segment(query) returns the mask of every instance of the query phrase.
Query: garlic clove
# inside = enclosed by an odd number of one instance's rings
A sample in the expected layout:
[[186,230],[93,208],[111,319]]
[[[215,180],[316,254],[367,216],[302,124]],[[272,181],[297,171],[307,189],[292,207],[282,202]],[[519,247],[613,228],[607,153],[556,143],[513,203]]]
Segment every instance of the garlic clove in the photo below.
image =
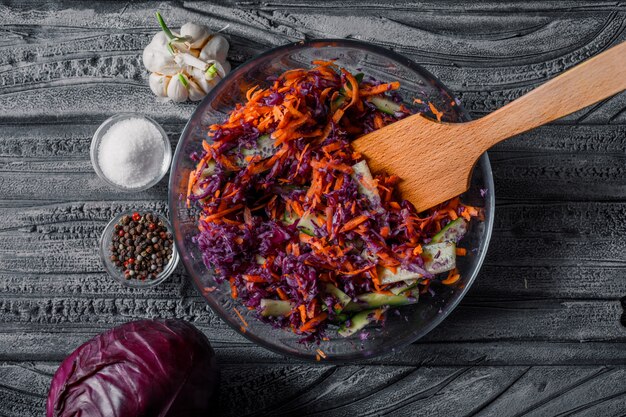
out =
[[193,79],[189,79],[188,81],[189,85],[188,94],[189,92],[189,99],[192,101],[198,101],[203,99],[206,95],[206,94],[203,90]]
[[165,47],[169,41],[169,39],[165,33],[161,31],[155,34],[152,39],[148,46],[163,47]]
[[[222,62],[215,60],[207,60],[207,70],[209,70],[205,72],[205,78],[210,80],[215,77],[224,78],[229,71],[230,73],[231,66],[228,61]],[[211,66],[215,66],[215,70],[211,70]]]
[[206,41],[210,35],[207,28],[204,26],[200,25],[190,22],[188,22],[181,27],[180,34],[183,38],[187,36],[191,38],[189,44],[192,49],[197,49],[201,47]]
[[229,61],[225,60],[221,62],[223,74],[222,78],[231,71],[231,65]]
[[144,65],[149,72],[157,72],[163,74],[172,75],[176,73],[179,67],[174,58],[167,50],[162,47],[150,46],[150,45],[144,49],[142,56]]
[[227,55],[229,48],[228,42],[225,38],[220,35],[215,35],[211,37],[201,50],[199,58],[206,61],[209,60],[216,60],[222,62],[226,60]]
[[149,77],[149,84],[151,89],[154,94],[160,97],[167,97],[167,90],[169,82],[172,77],[164,75],[155,73],[151,73]]
[[194,82],[203,90],[205,94],[209,92],[213,87],[205,77],[205,72],[195,68],[191,68],[191,75],[193,79]]
[[[167,90],[167,95],[172,101],[177,102],[183,102],[188,99],[189,93],[187,88],[184,84],[182,78],[184,79],[184,75],[179,74],[177,76],[173,76],[168,85]],[[188,82],[185,78],[185,82],[189,83]]]

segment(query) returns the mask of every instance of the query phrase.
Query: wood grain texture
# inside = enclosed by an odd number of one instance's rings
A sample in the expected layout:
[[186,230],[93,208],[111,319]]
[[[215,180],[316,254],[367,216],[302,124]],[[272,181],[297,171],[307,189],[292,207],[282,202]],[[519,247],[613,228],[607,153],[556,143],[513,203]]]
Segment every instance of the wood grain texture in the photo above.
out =
[[467,191],[470,186],[473,169],[481,155],[498,143],[609,99],[626,89],[626,41],[598,54],[559,75],[495,111],[478,119],[460,123],[448,123],[441,120],[441,112],[432,103],[428,103],[437,119],[418,114],[413,115],[357,138],[352,144],[354,149],[366,157],[373,172],[393,173],[399,177],[398,189],[402,196],[413,203],[418,211],[426,210]]
[[[482,272],[464,302],[441,326],[416,344],[373,360],[336,366],[297,362],[256,347],[221,322],[194,291],[181,268],[163,285],[144,291],[121,288],[103,274],[96,253],[98,237],[109,218],[122,210],[142,206],[165,212],[166,182],[140,194],[122,195],[107,188],[90,169],[89,144],[96,126],[116,111],[138,111],[158,119],[175,145],[193,104],[156,104],[139,56],[155,30],[154,3],[116,2],[15,2],[0,5],[0,28],[4,41],[0,46],[0,416],[42,416],[49,381],[60,361],[85,340],[114,325],[142,317],[181,317],[194,323],[210,337],[222,365],[224,379],[218,413],[225,416],[297,415],[351,416],[356,415],[505,416],[618,416],[626,414],[626,329],[621,323],[626,285],[626,93],[496,146],[490,153],[496,184],[497,206],[493,240]],[[321,37],[355,38],[386,46],[424,65],[454,91],[475,118],[494,111],[557,74],[626,39],[626,6],[618,2],[558,1],[554,2],[328,1],[293,0],[288,2],[219,0],[209,3],[158,3],[158,7],[174,27],[191,19],[223,31],[232,44],[231,60],[236,65],[270,47],[302,39]]]

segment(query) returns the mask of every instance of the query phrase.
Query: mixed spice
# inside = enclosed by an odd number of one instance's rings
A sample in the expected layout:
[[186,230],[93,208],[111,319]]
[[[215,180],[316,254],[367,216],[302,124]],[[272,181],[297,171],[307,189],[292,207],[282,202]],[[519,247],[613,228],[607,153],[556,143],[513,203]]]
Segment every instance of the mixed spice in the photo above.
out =
[[173,256],[173,238],[166,225],[156,214],[150,213],[141,214],[135,211],[132,215],[123,216],[114,228],[110,250],[110,261],[119,268],[127,279],[148,280],[154,280],[162,272]]
[[458,197],[421,213],[393,191],[400,178],[389,172],[372,175],[363,156],[353,151],[350,145],[352,139],[412,114],[396,91],[400,86],[399,82],[382,83],[361,74],[353,74],[332,62],[316,61],[313,68],[290,70],[271,80],[268,88],[254,87],[247,92],[247,101],[236,106],[224,122],[211,126],[201,154],[192,154],[198,165],[189,175],[187,202],[199,209],[198,233],[193,239],[202,253],[204,263],[217,273],[216,282],[229,282],[232,295],[262,319],[303,336],[304,341],[325,338],[328,325],[337,325],[341,336],[351,336],[373,321],[382,320],[387,308],[415,303],[435,279],[451,286],[460,279],[455,257],[466,255],[465,249],[457,247],[473,218],[480,216],[480,209],[462,204]]

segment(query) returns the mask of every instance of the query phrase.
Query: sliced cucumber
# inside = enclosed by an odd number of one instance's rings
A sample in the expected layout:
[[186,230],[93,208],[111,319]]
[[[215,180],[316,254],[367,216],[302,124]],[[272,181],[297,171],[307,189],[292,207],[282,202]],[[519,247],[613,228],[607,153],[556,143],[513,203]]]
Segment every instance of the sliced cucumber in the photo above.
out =
[[331,323],[338,325],[345,323],[350,317],[348,314],[344,313],[338,313],[340,314],[336,314],[331,321]]
[[310,236],[315,236],[315,227],[322,224],[327,220],[322,216],[318,216],[309,213],[305,213],[304,217],[301,217],[297,224],[297,228],[302,232]]
[[393,294],[398,295],[399,295],[407,291],[417,287],[418,283],[418,280],[413,279],[415,280],[408,280],[400,286],[393,288],[390,290]]
[[327,293],[337,298],[341,307],[340,309],[335,309],[335,313],[340,313],[345,307],[347,305],[351,302],[351,297],[350,297],[336,286],[330,283],[327,283],[325,289]]
[[295,223],[295,222],[299,220],[299,218],[294,212],[288,213],[286,210],[282,217],[281,222],[285,225],[291,225]]
[[[434,243],[423,246],[422,258],[424,259],[424,269],[431,274],[437,274],[451,270],[456,267],[456,245],[451,242],[444,242],[440,243]],[[402,281],[407,281],[419,279],[424,276],[420,274],[403,268],[397,268],[396,273],[384,267],[378,266],[377,269],[379,278],[382,284],[389,284]]]
[[342,106],[345,102],[345,96],[339,95],[331,104],[331,112],[333,113]]
[[202,171],[198,179],[193,186],[191,191],[196,197],[201,195],[206,191],[200,186],[201,181],[206,179],[210,177],[214,173],[216,169],[216,162],[212,160],[207,162],[206,167]]
[[259,155],[262,159],[266,159],[274,155],[275,152],[274,141],[269,134],[265,134],[260,136],[257,140],[256,147],[251,149],[245,148],[241,149],[241,153],[242,157],[238,157],[236,160],[236,164],[241,167],[245,167],[248,163],[246,157],[254,156]]
[[339,330],[338,334],[344,337],[348,337],[363,329],[370,323],[374,320],[374,315],[372,310],[365,310],[354,315],[350,320],[350,325],[348,326],[342,325]]
[[370,262],[374,262],[377,260],[377,256],[369,251],[366,247],[365,249],[363,249],[361,253],[361,257],[365,260],[369,261]]
[[451,270],[456,267],[456,247],[455,243],[449,242],[445,242],[441,243],[438,243],[426,245],[423,248],[422,258],[424,259],[424,268],[430,273],[437,274]]
[[200,176],[200,179],[205,179],[211,176],[215,173],[216,167],[216,162],[213,160],[211,160],[206,163],[206,166],[203,170]]
[[401,110],[401,106],[398,104],[386,98],[379,96],[373,96],[368,99],[379,110],[387,114],[393,115],[397,112]]
[[432,238],[432,243],[451,242],[456,243],[461,240],[466,233],[468,228],[468,223],[464,218],[460,217],[449,223],[439,232]]
[[389,269],[379,266],[377,268],[378,272],[378,276],[380,280],[381,284],[389,284],[402,281],[417,280],[415,279],[423,278],[421,274],[402,268],[397,268],[395,273]]
[[269,134],[265,134],[260,136],[257,140],[256,147],[251,149],[244,148],[241,152],[244,156],[251,156],[260,155],[262,160],[271,157],[275,152],[274,141]]
[[347,312],[376,308],[383,306],[402,306],[415,303],[416,301],[411,298],[401,295],[391,295],[375,293],[367,293],[356,296],[357,300],[349,303],[343,310]]
[[365,159],[352,166],[353,171],[352,178],[357,182],[358,186],[358,192],[363,195],[367,197],[375,206],[380,206],[380,197],[376,189],[372,189],[365,185],[364,184],[372,185],[374,180],[370,170]]
[[[363,80],[364,78],[364,73],[358,73],[353,76],[359,85]],[[340,97],[345,98],[346,91],[342,86],[339,90]]]
[[262,310],[261,315],[265,317],[274,316],[272,317],[285,316],[292,312],[292,305],[289,301],[283,300],[266,299],[262,299],[260,303]]

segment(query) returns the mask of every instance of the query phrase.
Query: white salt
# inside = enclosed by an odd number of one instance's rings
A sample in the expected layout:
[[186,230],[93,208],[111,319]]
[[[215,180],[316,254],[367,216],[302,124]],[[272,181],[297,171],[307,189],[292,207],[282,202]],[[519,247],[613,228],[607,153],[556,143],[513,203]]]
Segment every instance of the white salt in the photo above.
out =
[[98,151],[98,160],[100,168],[105,176],[114,183],[126,188],[136,188],[144,186],[160,174],[164,162],[165,152],[164,145],[161,133],[153,123],[141,118],[130,118],[115,123],[106,131],[101,140]]

